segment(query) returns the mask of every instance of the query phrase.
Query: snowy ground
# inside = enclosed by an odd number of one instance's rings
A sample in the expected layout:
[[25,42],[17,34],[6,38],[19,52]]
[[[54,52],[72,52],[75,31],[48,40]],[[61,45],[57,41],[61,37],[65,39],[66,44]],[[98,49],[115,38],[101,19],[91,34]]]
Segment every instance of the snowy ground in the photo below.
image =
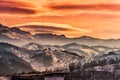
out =
[[10,77],[1,76],[0,79],[1,80],[11,80]]
[[64,77],[46,77],[45,80],[64,80]]

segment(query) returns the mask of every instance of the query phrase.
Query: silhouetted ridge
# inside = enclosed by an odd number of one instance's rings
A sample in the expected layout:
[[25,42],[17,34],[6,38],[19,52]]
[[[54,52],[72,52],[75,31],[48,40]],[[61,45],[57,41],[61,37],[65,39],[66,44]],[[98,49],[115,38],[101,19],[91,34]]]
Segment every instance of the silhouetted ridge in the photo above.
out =
[[47,34],[35,34],[35,36],[39,36],[40,38],[40,36],[43,37],[41,36],[46,37],[61,37],[65,38],[67,36],[63,35],[59,35],[50,33],[45,33]]
[[23,31],[16,27],[12,27],[11,29],[10,27],[10,31],[22,34],[30,34],[30,32]]
[[0,23],[0,28],[5,28],[7,26],[5,26]]
[[9,48],[13,47],[17,49],[20,48],[16,46],[8,43],[2,42],[0,42],[0,47],[5,48]]

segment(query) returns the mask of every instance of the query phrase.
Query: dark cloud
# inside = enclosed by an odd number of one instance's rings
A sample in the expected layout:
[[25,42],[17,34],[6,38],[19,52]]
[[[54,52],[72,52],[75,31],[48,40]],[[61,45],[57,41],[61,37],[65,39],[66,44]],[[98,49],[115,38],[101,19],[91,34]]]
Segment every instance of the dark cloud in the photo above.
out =
[[26,26],[19,26],[19,28],[32,29],[39,31],[37,30],[41,31],[39,30],[48,30],[59,31],[63,31],[72,30],[67,28],[63,28],[52,26],[48,26],[36,25],[28,25]]
[[17,27],[21,29],[22,30],[28,31],[32,33],[32,34],[41,33],[51,33],[62,34],[69,35],[73,34],[74,35],[78,35],[83,33],[87,33],[92,32],[90,30],[79,28],[74,27],[70,25],[66,24],[51,23],[47,22],[35,22],[31,23],[27,23],[10,26],[13,27]]
[[8,0],[10,1],[6,0],[1,0],[0,3],[0,13],[4,13],[17,14],[34,14],[38,11],[31,9],[35,7],[33,5],[32,7],[30,3],[26,3],[18,1],[15,1],[17,2],[10,0],[12,1]]
[[86,4],[74,5],[70,4],[67,4],[63,5],[53,5],[51,6],[50,4],[49,8],[57,10],[62,10],[73,9],[86,10],[103,10],[116,11],[120,11],[120,4]]
[[41,30],[33,30],[37,33],[53,33],[53,31]]
[[0,5],[2,5],[6,6],[4,5],[9,6],[18,6],[22,7],[35,8],[36,6],[30,3],[24,1],[24,2],[17,0],[18,1],[14,0],[0,0]]
[[[27,30],[25,30],[30,32],[33,33],[55,33],[53,31],[43,30],[38,30],[34,29],[36,30],[32,29],[32,31],[31,29]],[[23,28],[23,30],[24,30],[24,29]]]
[[0,13],[8,13],[15,14],[13,13],[18,14],[35,14],[37,12],[31,9],[28,9],[16,7],[10,7],[0,6]]

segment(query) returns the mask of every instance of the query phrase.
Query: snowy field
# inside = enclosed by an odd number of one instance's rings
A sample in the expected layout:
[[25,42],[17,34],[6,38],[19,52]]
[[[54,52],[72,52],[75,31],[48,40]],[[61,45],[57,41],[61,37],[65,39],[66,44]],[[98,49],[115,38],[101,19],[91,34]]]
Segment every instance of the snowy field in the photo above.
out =
[[64,77],[46,77],[45,80],[64,80]]
[[2,76],[1,75],[0,80],[11,80],[10,77],[6,77]]

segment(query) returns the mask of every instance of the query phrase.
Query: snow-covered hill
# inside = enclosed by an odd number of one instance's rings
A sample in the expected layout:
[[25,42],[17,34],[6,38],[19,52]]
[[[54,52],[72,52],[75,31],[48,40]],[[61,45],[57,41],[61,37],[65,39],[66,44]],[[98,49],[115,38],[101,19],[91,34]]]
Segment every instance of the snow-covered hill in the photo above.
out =
[[44,51],[43,49],[43,52],[39,54],[35,55],[34,54],[31,58],[32,60],[31,64],[32,63],[33,68],[39,70],[39,71],[43,70],[43,71],[47,69],[48,70],[54,70],[58,68],[60,68],[67,69],[69,66],[69,64],[77,62],[81,62],[79,61],[83,58],[79,56],[78,55],[69,53],[68,52],[53,50],[49,49],[45,49]]
[[44,49],[43,46],[37,43],[30,43],[25,45],[22,47],[28,50],[43,50]]
[[[67,69],[69,68],[69,64],[73,63],[80,62],[80,61],[82,58],[82,57],[74,53],[70,53],[70,52],[63,51],[60,49],[54,48],[55,46],[54,47],[49,45],[50,46],[44,45],[46,46],[39,45],[35,43],[31,43],[33,44],[26,47],[31,47],[34,49],[30,49],[30,54],[29,52],[30,56],[29,58],[30,60],[31,66],[36,70],[41,71],[50,70],[61,69],[59,68]],[[36,48],[32,46],[34,45],[35,47],[35,45],[39,47],[40,46],[39,50],[37,47],[36,51],[34,48]]]
[[[38,48],[37,50],[33,49],[28,50],[24,48],[17,47],[6,43],[1,43],[0,46],[1,44],[1,49],[5,49],[4,50],[9,52],[13,54],[15,56],[16,56],[25,62],[30,64],[32,68],[38,71],[52,70],[59,69],[67,69],[69,68],[69,64],[79,62],[83,59],[83,57],[78,55],[77,54],[64,51],[60,50],[53,50],[50,48],[46,48],[42,50],[41,51],[41,47],[38,51]],[[23,63],[22,61],[21,63]]]
[[3,26],[1,23],[0,26],[0,39],[3,40],[7,40],[5,39],[12,40],[25,40],[34,39],[34,38],[30,33],[19,29],[20,28],[14,27],[10,28],[6,26]]
[[76,53],[80,55],[89,56],[94,56],[92,55],[97,56],[99,53],[100,52],[96,49],[95,49],[92,47],[86,45],[82,45],[74,43],[70,43],[70,44],[63,45],[62,47],[67,50],[67,51]]
[[87,62],[86,62],[84,66],[90,67],[101,66],[107,65],[118,64],[120,63],[120,51],[118,54],[118,50],[116,54],[116,52],[109,52],[108,54],[104,54],[99,56],[97,56],[93,58]]
[[[73,63],[79,63],[83,64],[80,66],[98,66],[102,65],[115,64],[120,62],[120,51],[117,49],[113,50],[113,52],[110,52],[101,54],[100,50],[95,47],[83,45],[75,44],[69,44],[62,46],[52,45],[42,45],[35,43],[31,43],[27,44],[22,47],[18,47],[7,43],[0,43],[0,64],[3,64],[0,67],[1,70],[4,66],[6,70],[0,73],[6,73],[7,71],[9,72],[13,71],[21,72],[19,71],[24,71],[24,69],[26,69],[25,71],[34,70],[42,72],[43,71],[52,71],[60,69],[61,70],[69,69],[69,65]],[[104,47],[104,49],[108,50],[111,49],[112,51],[112,48]]]
[[9,44],[4,43],[0,43],[0,74],[9,74],[16,73],[29,72],[33,71],[33,70],[29,63],[28,63],[19,57],[17,56],[13,53],[11,52],[13,51],[9,51],[11,50],[9,49],[13,47],[17,49],[18,48],[14,46]]

